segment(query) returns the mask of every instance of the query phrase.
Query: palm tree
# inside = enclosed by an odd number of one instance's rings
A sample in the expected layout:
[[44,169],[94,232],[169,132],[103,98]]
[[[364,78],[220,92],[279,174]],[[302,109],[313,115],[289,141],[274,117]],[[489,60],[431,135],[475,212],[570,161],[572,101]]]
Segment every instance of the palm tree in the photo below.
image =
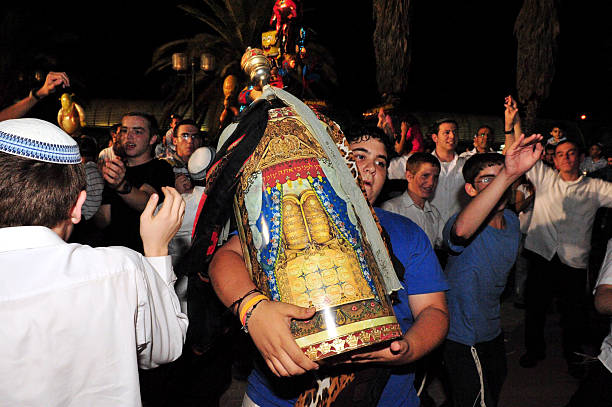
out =
[[384,103],[398,102],[398,98],[406,91],[408,83],[408,75],[411,56],[410,27],[410,15],[412,2],[408,0],[373,0],[373,12],[376,25],[373,37],[376,60],[376,76],[378,91],[382,98]]
[[526,107],[525,124],[525,132],[531,132],[541,103],[548,97],[555,72],[555,58],[560,28],[556,5],[556,0],[525,0],[515,22],[514,32],[518,42],[516,83],[518,94],[518,100]]
[[[172,53],[185,52],[189,61],[205,52],[214,54],[216,67],[212,73],[196,72],[195,85],[195,109],[194,120],[201,123],[206,119],[213,119],[218,117],[222,108],[222,84],[225,77],[231,74],[243,79],[240,67],[240,58],[248,46],[258,46],[261,42],[261,32],[266,31],[274,0],[251,1],[247,0],[203,0],[199,6],[183,4],[177,6],[187,14],[203,23],[203,31],[192,38],[179,39],[162,45],[154,51],[152,65],[147,72],[170,70],[172,64],[171,59]],[[190,107],[191,93],[191,86],[181,86],[180,79],[175,76],[169,83],[169,95],[166,101],[164,112],[167,118],[171,112],[186,113]]]
[[[219,129],[215,127],[223,107],[222,85],[224,78],[231,74],[239,79],[239,90],[245,85],[246,79],[240,67],[240,60],[247,47],[261,47],[261,34],[272,29],[269,25],[274,0],[202,0],[198,6],[182,4],[177,6],[189,16],[203,23],[203,31],[192,38],[180,39],[165,44],[154,51],[153,63],[148,72],[169,70],[171,66],[171,55],[176,52],[185,52],[190,60],[206,52],[215,55],[217,69],[208,74],[197,71],[195,83],[196,105],[194,121],[201,122],[216,123],[210,126],[211,134],[214,138]],[[188,111],[191,99],[191,87],[180,85],[180,79],[173,75],[173,79],[169,81],[169,94],[164,108],[165,118],[173,112],[184,113]],[[327,83],[335,84],[335,74],[330,67],[332,63],[324,48],[315,43],[309,42],[309,55],[319,61],[320,70],[324,72],[325,80],[316,90],[328,90]],[[295,96],[308,97],[315,97],[311,89]],[[295,78],[297,83],[302,83],[301,78]],[[315,58],[324,54],[326,58]]]

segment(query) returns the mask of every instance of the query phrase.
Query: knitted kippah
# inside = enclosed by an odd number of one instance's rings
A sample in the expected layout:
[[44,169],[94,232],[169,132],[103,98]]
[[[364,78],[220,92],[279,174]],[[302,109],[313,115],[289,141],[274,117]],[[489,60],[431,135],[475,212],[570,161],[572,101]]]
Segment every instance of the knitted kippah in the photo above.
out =
[[21,119],[13,119],[0,122],[0,151],[10,154],[39,161],[62,164],[77,164],[81,163],[81,158],[77,142],[70,136],[58,127],[46,121],[32,118],[23,118]]

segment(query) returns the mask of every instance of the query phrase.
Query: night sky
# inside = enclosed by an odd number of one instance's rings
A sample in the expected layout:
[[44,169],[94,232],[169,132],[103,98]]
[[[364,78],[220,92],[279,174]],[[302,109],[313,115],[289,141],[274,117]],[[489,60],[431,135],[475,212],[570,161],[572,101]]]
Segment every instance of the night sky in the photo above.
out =
[[[104,2],[63,2],[61,7],[49,3],[32,9],[31,4],[2,6],[5,24],[2,43],[12,66],[65,70],[72,77],[74,89],[86,98],[161,98],[160,75],[143,76],[150,64],[152,51],[162,43],[194,35],[200,28],[199,23],[178,10],[173,1],[155,2],[109,0]],[[489,114],[501,114],[504,95],[514,92],[516,49],[513,27],[521,2],[414,0],[412,27],[413,52],[408,97],[409,106],[415,110]],[[561,1],[561,33],[556,75],[550,97],[543,107],[542,117],[573,119],[582,111],[597,119],[606,119],[612,104],[609,95],[611,90],[612,44],[609,25],[605,20],[609,14],[607,2],[581,2]],[[360,111],[379,104],[375,85],[374,54],[371,38],[373,27],[371,6],[366,2],[304,0],[304,24],[317,32],[317,40],[327,46],[336,63],[340,94],[353,111]],[[48,54],[58,55],[52,61],[40,56]],[[7,32],[7,17],[14,29]],[[62,44],[51,49],[49,43]]]

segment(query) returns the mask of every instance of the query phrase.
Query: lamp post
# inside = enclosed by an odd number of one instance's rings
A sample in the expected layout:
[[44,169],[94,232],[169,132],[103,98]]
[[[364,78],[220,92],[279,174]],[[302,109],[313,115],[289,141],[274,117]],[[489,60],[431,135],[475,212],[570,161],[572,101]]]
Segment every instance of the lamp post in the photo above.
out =
[[[190,71],[191,75],[191,109],[193,118],[195,121],[195,89],[196,67],[199,61],[199,69],[206,73],[208,73],[214,70],[215,59],[213,54],[207,53],[202,53],[199,58],[197,57],[193,57],[189,58]],[[172,56],[172,68],[178,72],[187,72],[188,56],[184,53],[174,53]]]

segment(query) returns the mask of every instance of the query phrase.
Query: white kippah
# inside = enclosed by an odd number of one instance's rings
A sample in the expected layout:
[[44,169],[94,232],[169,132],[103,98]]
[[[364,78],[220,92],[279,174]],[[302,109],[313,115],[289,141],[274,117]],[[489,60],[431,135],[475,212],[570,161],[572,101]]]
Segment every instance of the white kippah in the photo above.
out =
[[211,147],[200,147],[194,151],[190,158],[188,162],[188,169],[191,176],[194,180],[200,180],[204,179],[206,175],[206,171],[210,166],[215,156],[215,150]]
[[62,164],[77,164],[81,163],[81,158],[77,142],[65,132],[58,127],[46,121],[32,118],[23,118],[21,119],[13,119],[0,122],[0,151],[10,154],[39,161]]

